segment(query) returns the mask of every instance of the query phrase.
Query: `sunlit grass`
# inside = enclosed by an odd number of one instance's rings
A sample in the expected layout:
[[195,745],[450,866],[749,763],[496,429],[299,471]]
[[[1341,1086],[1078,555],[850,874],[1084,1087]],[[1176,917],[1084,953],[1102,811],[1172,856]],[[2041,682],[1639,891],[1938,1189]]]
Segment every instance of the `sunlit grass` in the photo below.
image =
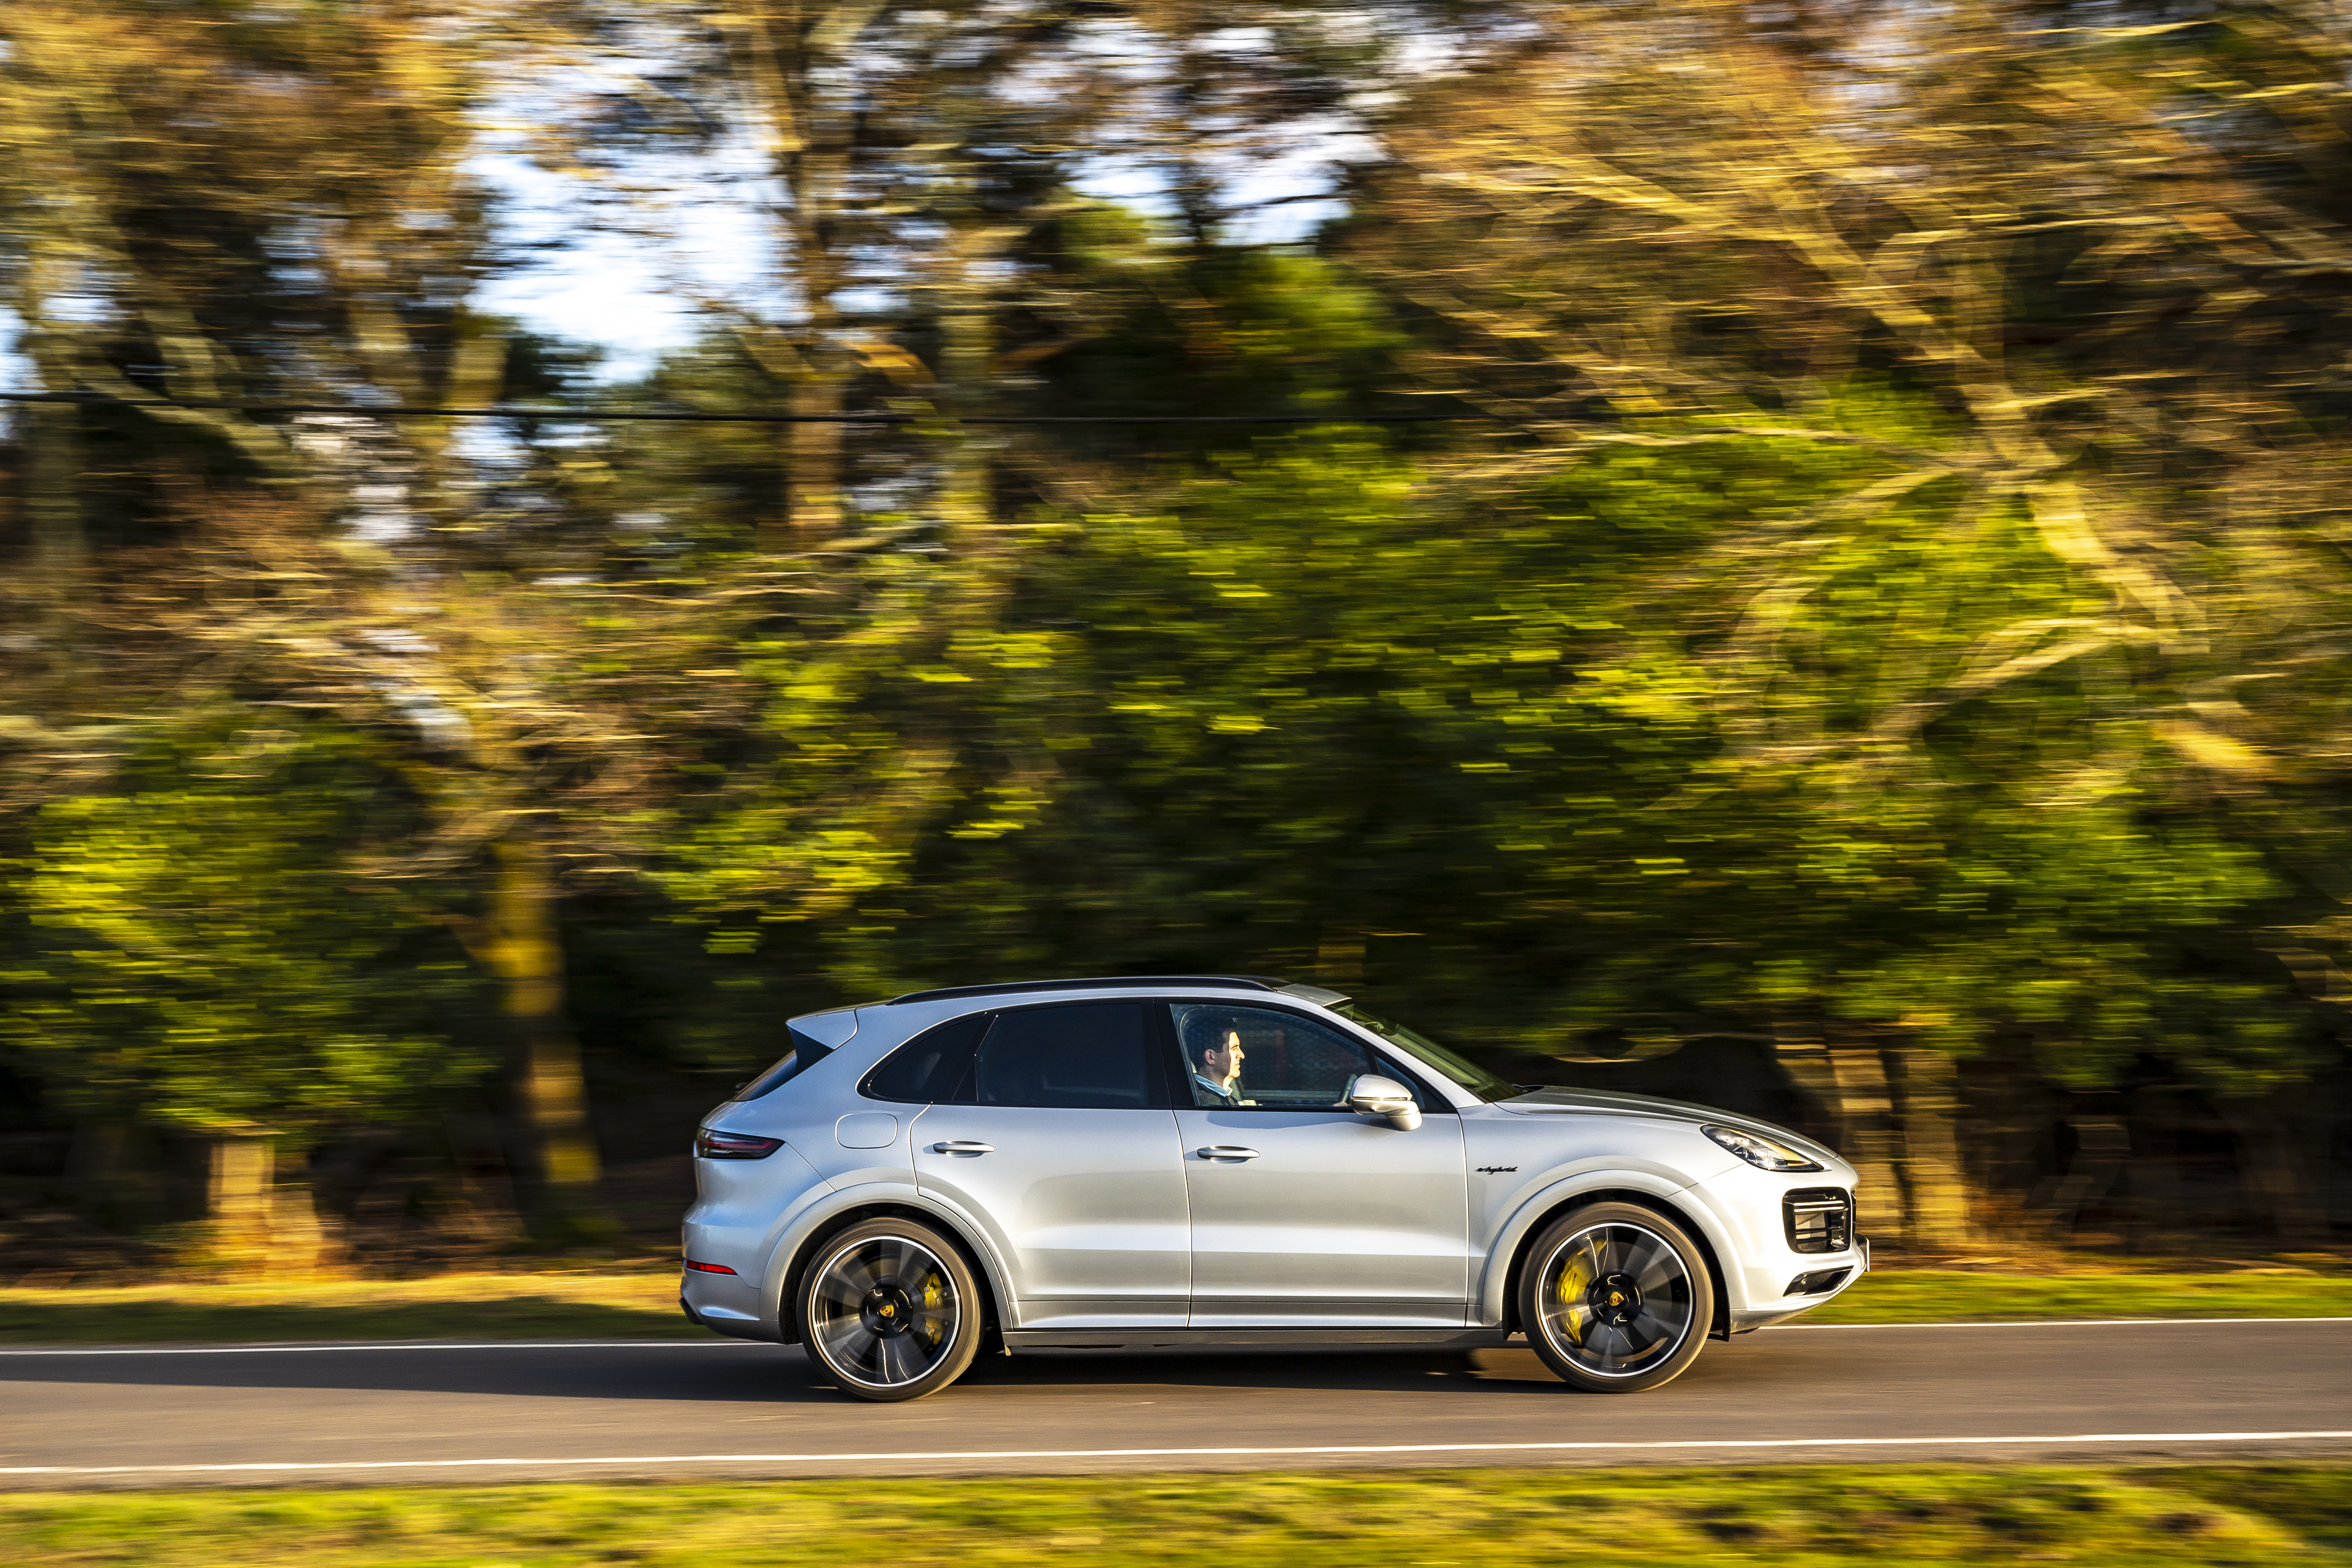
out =
[[1917,1269],[1874,1272],[1800,1321],[1844,1323],[2137,1318],[2352,1316],[2352,1276],[2321,1274],[2296,1267],[2273,1269],[2151,1270],[2080,1268],[2063,1273]]
[[1503,1470],[889,1479],[0,1496],[0,1530],[13,1564],[302,1564],[304,1568],[497,1563],[519,1568],[614,1563],[754,1565],[849,1560],[902,1564],[1473,1564],[1573,1562],[1874,1563],[2064,1561],[2078,1564],[2342,1563],[2352,1559],[2352,1472],[2342,1467],[2254,1466],[2206,1468],[1878,1467]]
[[131,1287],[50,1287],[0,1289],[0,1342],[19,1343],[194,1342],[469,1338],[707,1337],[678,1310],[677,1273],[667,1268],[638,1271],[450,1274],[413,1280],[195,1281]]
[[[173,1282],[135,1287],[56,1287],[0,1289],[0,1343],[202,1342],[460,1338],[702,1337],[677,1310],[676,1274],[657,1269],[449,1275],[404,1281]],[[2066,1273],[1883,1269],[1800,1321],[1830,1323],[2149,1317],[2352,1317],[2352,1276],[2303,1270],[2152,1271],[2079,1268]]]

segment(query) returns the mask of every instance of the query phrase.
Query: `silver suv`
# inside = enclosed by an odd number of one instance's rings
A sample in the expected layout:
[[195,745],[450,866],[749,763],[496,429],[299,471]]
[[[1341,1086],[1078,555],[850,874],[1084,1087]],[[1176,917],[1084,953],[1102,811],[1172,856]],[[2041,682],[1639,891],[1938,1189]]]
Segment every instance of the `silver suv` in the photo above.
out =
[[1825,1147],[1753,1119],[1648,1097],[1515,1086],[1331,991],[1244,975],[1074,980],[929,991],[793,1020],[790,1054],[711,1113],[696,1139],[698,1198],[684,1220],[683,1310],[719,1333],[803,1345],[847,1394],[874,1401],[919,1398],[956,1380],[983,1347],[1328,1344],[1467,1347],[1501,1344],[1517,1332],[1572,1387],[1626,1393],[1662,1385],[1691,1364],[1706,1342],[1777,1322],[1833,1297],[1867,1268],[1867,1244],[1854,1233],[1854,1170]]

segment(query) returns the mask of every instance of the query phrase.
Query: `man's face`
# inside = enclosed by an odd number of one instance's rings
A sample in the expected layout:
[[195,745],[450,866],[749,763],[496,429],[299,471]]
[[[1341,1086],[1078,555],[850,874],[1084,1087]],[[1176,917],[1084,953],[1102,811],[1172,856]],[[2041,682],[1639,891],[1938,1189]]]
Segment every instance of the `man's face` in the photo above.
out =
[[1212,1082],[1228,1088],[1237,1079],[1244,1056],[1238,1031],[1227,1030],[1223,1037],[1220,1044],[1203,1051],[1204,1074]]

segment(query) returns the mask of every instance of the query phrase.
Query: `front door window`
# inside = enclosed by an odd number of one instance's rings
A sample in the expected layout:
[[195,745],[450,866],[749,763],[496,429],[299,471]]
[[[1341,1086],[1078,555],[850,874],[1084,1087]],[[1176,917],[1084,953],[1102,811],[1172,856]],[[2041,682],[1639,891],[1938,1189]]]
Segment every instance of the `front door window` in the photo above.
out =
[[1348,1084],[1360,1074],[1377,1073],[1394,1078],[1414,1090],[1416,1100],[1425,1103],[1412,1077],[1380,1061],[1364,1044],[1301,1016],[1268,1009],[1213,1004],[1177,1004],[1172,1010],[1188,1071],[1187,1089],[1194,1107],[1272,1110],[1328,1110],[1344,1107]]

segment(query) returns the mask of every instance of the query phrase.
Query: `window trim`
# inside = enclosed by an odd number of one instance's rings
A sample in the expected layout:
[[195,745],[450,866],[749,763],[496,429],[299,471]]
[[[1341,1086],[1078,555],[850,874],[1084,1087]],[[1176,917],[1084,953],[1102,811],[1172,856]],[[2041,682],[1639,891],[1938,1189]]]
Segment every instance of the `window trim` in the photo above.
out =
[[1166,1070],[1171,1074],[1170,1097],[1176,1110],[1226,1110],[1249,1113],[1326,1113],[1333,1115],[1357,1115],[1343,1106],[1265,1106],[1203,1107],[1192,1103],[1190,1063],[1186,1060],[1173,1019],[1173,1008],[1177,1004],[1220,1006],[1234,1011],[1248,1010],[1282,1014],[1318,1026],[1362,1047],[1372,1061],[1419,1091],[1423,1113],[1458,1115],[1460,1110],[1445,1089],[1431,1083],[1429,1076],[1397,1060],[1399,1052],[1340,1018],[1294,1005],[1270,1005],[1255,998],[1240,1002],[1221,998],[1164,996],[1153,999],[1160,1017]]

